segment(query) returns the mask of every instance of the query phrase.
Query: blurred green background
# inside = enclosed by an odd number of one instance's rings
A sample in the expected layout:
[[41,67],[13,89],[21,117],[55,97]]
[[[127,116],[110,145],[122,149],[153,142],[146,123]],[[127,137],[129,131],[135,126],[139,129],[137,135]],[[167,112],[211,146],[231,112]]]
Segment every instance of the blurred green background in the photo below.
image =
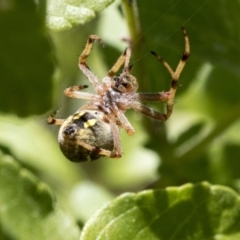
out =
[[[166,1],[154,0],[150,2],[138,0],[136,10],[139,26],[125,19],[132,16],[127,10],[128,1],[116,1],[98,14],[91,20],[81,25],[76,23],[66,29],[54,29],[54,24],[47,22],[49,27],[45,26],[46,9],[50,9],[47,16],[49,20],[54,12],[54,5],[51,1],[38,3],[28,0],[23,3],[18,0],[6,1],[0,0],[0,9],[0,148],[3,153],[11,156],[25,167],[37,175],[39,179],[50,187],[60,207],[73,215],[82,223],[86,221],[92,213],[104,203],[120,193],[158,187],[174,186],[189,182],[193,183],[206,180],[214,184],[223,184],[240,191],[240,99],[239,95],[240,83],[240,20],[239,15],[240,1],[214,0],[205,1],[175,0]],[[78,57],[81,53],[90,34],[98,34],[105,44],[104,48],[95,43],[88,61],[90,68],[99,78],[103,78],[127,45],[122,39],[131,36],[133,43],[133,73],[137,78],[142,92],[158,92],[169,89],[170,77],[166,70],[148,51],[153,50],[163,57],[175,69],[184,49],[184,41],[180,27],[185,26],[190,39],[191,55],[181,76],[173,113],[168,122],[164,123],[149,119],[131,110],[126,113],[137,132],[132,138],[121,130],[121,137],[124,155],[121,159],[103,159],[93,162],[76,164],[69,161],[62,155],[57,142],[58,126],[47,126],[46,119],[54,110],[58,110],[57,118],[66,118],[77,110],[85,102],[64,97],[63,90],[71,85],[88,84],[88,81],[78,68]],[[152,107],[161,112],[165,111],[165,104],[156,102]],[[83,208],[78,207],[80,201]]]

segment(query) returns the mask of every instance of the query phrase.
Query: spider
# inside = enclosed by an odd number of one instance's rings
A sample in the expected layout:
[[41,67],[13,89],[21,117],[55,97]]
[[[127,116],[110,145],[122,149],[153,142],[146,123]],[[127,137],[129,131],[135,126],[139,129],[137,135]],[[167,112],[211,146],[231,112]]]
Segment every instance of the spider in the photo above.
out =
[[[73,86],[64,90],[64,94],[69,97],[89,100],[86,104],[81,107],[77,112],[65,119],[55,119],[55,113],[48,118],[48,124],[61,125],[58,136],[58,141],[63,154],[70,160],[76,162],[82,162],[95,160],[103,156],[107,156],[111,158],[120,158],[122,154],[119,132],[119,127],[123,128],[130,136],[136,132],[124,114],[127,110],[131,108],[151,118],[162,121],[166,121],[171,116],[173,108],[175,94],[177,89],[179,77],[190,54],[190,50],[189,39],[186,31],[182,26],[182,30],[185,42],[185,50],[179,63],[174,71],[166,61],[154,52],[150,51],[165,67],[171,76],[171,86],[169,92],[147,93],[137,93],[138,85],[137,79],[130,73],[132,66],[130,64],[131,48],[127,47],[123,53],[109,71],[106,77],[100,82],[96,76],[92,73],[86,62],[92,48],[93,42],[98,42],[103,45],[102,39],[95,35],[90,35],[84,49],[79,58],[79,68],[88,79],[93,86],[96,94],[80,91],[88,87],[87,85]],[[156,111],[142,104],[141,101],[167,101],[167,110],[165,114]],[[123,65],[123,70],[121,74],[117,76],[115,75]]]

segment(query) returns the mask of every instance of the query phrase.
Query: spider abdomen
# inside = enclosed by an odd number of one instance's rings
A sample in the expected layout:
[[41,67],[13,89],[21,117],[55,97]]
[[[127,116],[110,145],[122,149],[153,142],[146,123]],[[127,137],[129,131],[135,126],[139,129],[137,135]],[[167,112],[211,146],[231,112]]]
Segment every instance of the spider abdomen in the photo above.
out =
[[99,154],[99,149],[105,149],[111,151],[113,150],[113,138],[111,129],[109,124],[105,118],[105,114],[100,111],[95,111],[89,110],[87,111],[80,111],[69,117],[65,121],[62,125],[59,131],[58,139],[60,147],[64,155],[70,160],[74,162],[82,162],[95,160],[101,157],[101,154]]

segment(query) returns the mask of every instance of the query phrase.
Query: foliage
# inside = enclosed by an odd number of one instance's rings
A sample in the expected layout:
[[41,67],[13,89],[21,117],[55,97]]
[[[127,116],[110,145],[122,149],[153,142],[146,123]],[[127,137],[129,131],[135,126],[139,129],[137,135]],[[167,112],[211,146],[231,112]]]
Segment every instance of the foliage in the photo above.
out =
[[[177,187],[170,187],[163,190],[149,190],[138,193],[126,193],[117,198],[98,212],[92,218],[86,225],[82,233],[81,239],[175,239],[214,239],[216,234],[221,235],[220,239],[238,239],[240,235],[239,230],[239,219],[240,221],[239,206],[240,202],[237,194],[228,189],[218,186],[212,186],[207,183],[201,183],[194,186],[190,184],[183,185],[181,188]],[[233,217],[235,221],[229,221],[229,216]]]
[[[1,84],[0,94],[1,110],[9,113],[13,112],[21,116],[27,116],[30,114],[40,114],[47,111],[51,100],[52,85],[51,81],[51,77],[53,73],[53,58],[50,43],[46,35],[46,31],[43,25],[44,21],[43,17],[37,12],[36,6],[32,0],[27,0],[25,4],[22,4],[21,1],[13,0],[15,1],[1,1],[0,10],[0,34],[1,70],[0,74]],[[41,103],[33,100],[34,98],[41,99]],[[44,97],[41,95],[44,91]]]
[[[37,180],[30,172],[23,168],[10,157],[2,156],[0,164],[1,170],[1,197],[0,201],[1,207],[1,239],[76,239],[79,233],[79,231],[72,218],[63,213],[56,208],[53,208],[53,201],[50,193],[45,185]],[[8,188],[5,186],[12,186]]]
[[[174,239],[178,240],[193,239],[239,239],[240,235],[239,217],[240,163],[240,128],[239,67],[240,63],[239,32],[240,26],[239,14],[240,2],[223,0],[189,1],[190,0],[168,1],[151,0],[151,4],[145,0],[116,2],[105,8],[113,1],[40,1],[0,0],[0,77],[1,81],[0,96],[0,148],[2,152],[0,159],[0,239],[78,239],[82,228],[81,239]],[[120,160],[104,159],[79,165],[66,160],[59,150],[57,142],[57,127],[46,125],[46,118],[52,111],[58,109],[57,117],[66,118],[83,104],[80,100],[68,99],[63,96],[63,89],[74,84],[89,84],[77,67],[78,56],[81,52],[89,34],[98,34],[106,44],[104,48],[95,44],[88,61],[91,68],[98,77],[103,77],[127,45],[121,38],[131,36],[133,53],[132,60],[134,67],[132,72],[138,79],[141,91],[146,92],[168,90],[170,78],[166,70],[148,51],[153,50],[159,54],[173,67],[177,65],[180,58],[184,42],[180,28],[183,24],[190,38],[191,56],[181,76],[173,113],[167,124],[154,121],[131,111],[126,114],[137,131],[132,139],[125,132],[121,133],[124,155]],[[166,110],[164,104],[157,103],[151,106],[160,111]],[[90,15],[83,15],[79,9],[85,7]],[[95,18],[89,21],[96,13],[101,11]]]
[[72,26],[86,23],[96,16],[95,14],[100,11],[107,7],[114,0],[105,0],[97,2],[93,0],[86,0],[82,1],[78,0],[49,0],[48,3],[47,20],[47,24],[50,29],[55,31],[64,30],[70,29]]

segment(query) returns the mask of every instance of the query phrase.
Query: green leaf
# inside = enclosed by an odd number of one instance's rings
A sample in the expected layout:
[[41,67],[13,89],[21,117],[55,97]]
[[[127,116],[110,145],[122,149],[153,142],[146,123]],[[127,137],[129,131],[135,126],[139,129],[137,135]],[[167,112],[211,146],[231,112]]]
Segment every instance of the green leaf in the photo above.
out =
[[221,186],[215,186],[205,182],[196,185],[188,184],[178,187],[170,187],[163,190],[149,190],[138,193],[126,193],[117,198],[94,215],[88,222],[84,228],[80,240],[104,239],[111,239],[118,240],[123,239],[146,240],[174,240],[227,239],[236,240],[240,238],[240,204],[239,197],[235,192],[228,188]]
[[91,0],[49,0],[48,3],[47,24],[49,28],[56,31],[65,30],[69,29],[76,25],[81,25],[89,21],[94,18],[97,12],[101,11],[115,0],[105,0],[101,1]]
[[13,0],[9,1],[1,1],[0,8],[0,50],[1,54],[0,59],[0,77],[1,81],[0,96],[0,111],[15,113],[21,116],[24,116],[32,114],[41,114],[47,111],[51,103],[52,86],[51,79],[53,71],[53,59],[49,40],[44,29],[44,20],[37,11],[37,7],[32,0],[27,0],[23,2],[20,0]]
[[[80,182],[78,185],[75,185],[71,193],[70,200],[73,211],[75,216],[83,222],[86,222],[92,215],[95,211],[101,207],[105,203],[113,199],[113,197],[106,189],[99,185],[93,182],[88,180],[89,181],[84,181]],[[78,204],[81,203],[81,205]]]
[[54,203],[51,194],[45,184],[41,183],[33,174],[19,165],[16,161],[9,157],[2,155],[0,158],[0,187],[1,191],[0,198],[0,236],[5,236],[0,239],[20,239],[25,240],[36,239],[34,240],[43,239],[45,240],[50,239],[76,239],[79,234],[78,228],[70,217],[58,209],[54,207]]

